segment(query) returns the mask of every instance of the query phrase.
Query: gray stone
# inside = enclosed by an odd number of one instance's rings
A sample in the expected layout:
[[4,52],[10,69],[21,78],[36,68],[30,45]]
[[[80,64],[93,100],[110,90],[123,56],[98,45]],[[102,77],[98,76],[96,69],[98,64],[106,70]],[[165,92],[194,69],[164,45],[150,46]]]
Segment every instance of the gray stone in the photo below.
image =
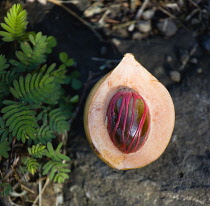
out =
[[136,28],[140,31],[144,33],[146,33],[150,32],[152,28],[151,27],[151,22],[150,21],[140,20],[142,21],[138,21],[136,25]]
[[146,37],[145,36],[145,35],[140,32],[134,32],[132,36],[132,39],[135,40],[140,40]]
[[176,71],[171,71],[170,73],[170,77],[172,81],[176,82],[180,82],[181,78],[181,76],[180,72]]
[[144,11],[142,15],[143,19],[147,20],[151,20],[155,13],[155,10],[151,9]]
[[177,31],[177,27],[176,25],[171,19],[167,18],[167,19],[162,20],[157,23],[157,26],[160,31],[166,36],[169,37],[175,35]]
[[171,63],[173,59],[172,56],[168,55],[166,58],[166,61],[169,63]]

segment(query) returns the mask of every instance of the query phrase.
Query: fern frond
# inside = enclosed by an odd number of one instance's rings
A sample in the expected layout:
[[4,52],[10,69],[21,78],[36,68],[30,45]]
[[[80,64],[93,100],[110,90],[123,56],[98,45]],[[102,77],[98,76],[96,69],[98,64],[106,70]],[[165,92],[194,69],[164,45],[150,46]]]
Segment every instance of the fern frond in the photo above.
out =
[[5,140],[2,142],[0,142],[0,158],[3,157],[8,158],[9,156],[8,151],[10,150],[9,143],[9,142]]
[[3,36],[3,41],[8,42],[16,40],[20,40],[25,34],[25,32],[28,22],[26,19],[27,19],[27,13],[25,9],[24,11],[22,5],[18,4],[14,4],[7,14],[8,15],[4,18],[5,22],[6,23],[1,23],[1,27],[6,31],[0,31],[0,35]]
[[35,116],[36,112],[30,108],[31,107],[24,104],[24,103],[9,101],[10,100],[6,100],[2,102],[7,105],[8,105],[1,110],[2,113],[4,113],[3,118],[3,120],[6,120],[6,126],[10,127],[9,128],[10,133],[11,132],[13,136],[16,136],[17,140],[21,140],[23,143],[28,139],[33,139],[35,138],[36,128],[38,127],[37,120]]
[[55,37],[53,36],[49,36],[47,39],[47,49],[46,50],[47,54],[53,53],[52,52],[52,48],[56,46],[57,45],[57,41]]
[[66,131],[68,131],[70,129],[70,125],[68,121],[69,117],[69,114],[65,112],[65,111],[60,108],[58,108],[51,110],[49,113],[49,123],[50,129],[57,133],[62,134]]
[[25,41],[26,42],[21,42],[20,47],[22,51],[17,51],[16,53],[16,57],[17,57],[19,61],[15,60],[10,60],[10,63],[16,67],[18,72],[23,72],[27,70],[29,70],[36,69],[38,66],[46,61],[46,53],[47,41],[47,37],[42,35],[41,31],[34,36],[31,34],[29,34],[29,37],[30,43]]
[[47,149],[46,156],[52,159],[53,160],[57,161],[61,161],[66,160],[64,161],[69,161],[70,159],[69,157],[61,153],[60,154],[60,150],[62,146],[62,142],[60,143],[59,144],[57,148],[56,149],[55,151],[52,145],[52,143],[48,142],[47,145]]
[[46,143],[51,141],[52,139],[56,137],[53,133],[52,129],[51,131],[48,125],[42,125],[41,127],[37,129],[37,131],[35,135],[35,138],[33,140],[35,144],[41,143],[42,144],[46,144]]
[[14,87],[15,88],[11,87],[10,91],[13,95],[15,97],[21,101],[30,104],[44,102],[42,103],[52,104],[56,104],[58,99],[60,95],[59,91],[60,85],[55,84],[54,81],[54,77],[52,77],[48,74],[43,75],[42,73],[36,73],[32,75],[30,74],[29,73],[26,77],[20,76],[19,81],[15,79],[13,83]]
[[42,109],[37,116],[37,120],[39,121],[43,121],[42,122],[43,125],[47,125],[48,123],[48,110],[51,108],[47,107],[45,108],[43,105]]
[[0,77],[0,106],[2,103],[1,99],[2,100],[6,98],[4,97],[10,94],[10,91],[9,87],[12,86],[13,80],[17,78],[17,73],[14,72],[16,71],[8,71],[1,76]]
[[37,144],[38,145],[33,145],[31,149],[29,146],[28,151],[29,153],[32,157],[37,158],[41,158],[45,155],[46,151],[46,147],[45,145]]
[[9,66],[9,64],[6,64],[7,61],[4,55],[0,55],[0,76],[6,72],[5,69],[7,69]]
[[10,143],[11,141],[12,137],[11,139],[11,134],[8,129],[9,128],[5,126],[5,120],[3,120],[0,116],[0,142],[2,142],[6,140],[6,139],[10,139],[9,140]]
[[66,180],[64,179],[68,179],[70,177],[66,174],[70,172],[70,171],[68,168],[67,170],[68,164],[63,163],[58,161],[54,161],[52,160],[50,161],[49,161],[42,167],[43,171],[43,175],[45,175],[49,173],[49,179],[55,181],[53,182],[62,183]]
[[30,173],[33,175],[35,174],[38,169],[40,164],[39,164],[35,158],[27,158],[24,162],[25,166],[26,165],[29,172]]
[[62,144],[61,142],[55,150],[50,142],[47,143],[47,144],[47,150],[45,154],[45,155],[51,159],[51,160],[46,163],[42,168],[43,172],[43,175],[45,175],[49,173],[49,179],[54,181],[55,182],[62,183],[66,179],[70,177],[65,173],[69,173],[71,171],[67,168],[68,166],[69,165],[62,162],[63,160],[68,161],[71,159],[65,155],[60,153],[60,150],[62,146]]

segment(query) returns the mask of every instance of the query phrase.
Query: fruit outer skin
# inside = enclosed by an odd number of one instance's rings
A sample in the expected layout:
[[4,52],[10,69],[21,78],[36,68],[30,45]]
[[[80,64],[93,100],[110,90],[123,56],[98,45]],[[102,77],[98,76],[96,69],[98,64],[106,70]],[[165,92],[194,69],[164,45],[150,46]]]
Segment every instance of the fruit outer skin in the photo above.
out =
[[[132,169],[146,166],[157,159],[165,150],[170,140],[173,131],[175,119],[175,114],[173,102],[169,93],[165,87],[139,63],[134,58],[133,54],[126,54],[122,60],[116,68],[106,75],[94,86],[89,95],[85,106],[84,117],[84,125],[87,138],[93,149],[100,158],[111,167],[121,170]],[[115,147],[110,138],[107,129],[107,125],[106,114],[109,102],[114,94],[122,87],[127,87],[133,89],[141,95],[149,107],[150,117],[150,128],[147,140],[143,146],[137,151],[133,153],[125,154],[120,151]]]

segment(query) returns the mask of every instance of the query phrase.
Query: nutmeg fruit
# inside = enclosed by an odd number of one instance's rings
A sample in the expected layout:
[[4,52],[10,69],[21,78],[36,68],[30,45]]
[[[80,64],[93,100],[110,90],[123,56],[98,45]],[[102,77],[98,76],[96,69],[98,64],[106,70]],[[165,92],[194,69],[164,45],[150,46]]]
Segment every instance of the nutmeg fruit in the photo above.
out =
[[117,67],[98,81],[91,91],[86,102],[84,114],[84,125],[87,138],[95,153],[105,162],[112,167],[121,170],[132,169],[146,166],[158,158],[165,150],[170,140],[173,131],[175,119],[175,114],[173,102],[169,93],[165,87],[151,74],[141,65],[137,62],[132,54],[126,54]]

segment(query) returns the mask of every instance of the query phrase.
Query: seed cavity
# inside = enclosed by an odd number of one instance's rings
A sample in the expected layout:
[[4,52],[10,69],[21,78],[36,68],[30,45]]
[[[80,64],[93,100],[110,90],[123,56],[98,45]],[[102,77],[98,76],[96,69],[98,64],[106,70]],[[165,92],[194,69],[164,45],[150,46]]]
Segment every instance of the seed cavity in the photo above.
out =
[[135,91],[128,88],[119,91],[114,95],[110,101],[107,112],[107,129],[110,137],[114,145],[122,152],[127,154],[135,152],[141,148],[147,139],[150,122],[149,124],[149,110],[147,105],[142,96]]

